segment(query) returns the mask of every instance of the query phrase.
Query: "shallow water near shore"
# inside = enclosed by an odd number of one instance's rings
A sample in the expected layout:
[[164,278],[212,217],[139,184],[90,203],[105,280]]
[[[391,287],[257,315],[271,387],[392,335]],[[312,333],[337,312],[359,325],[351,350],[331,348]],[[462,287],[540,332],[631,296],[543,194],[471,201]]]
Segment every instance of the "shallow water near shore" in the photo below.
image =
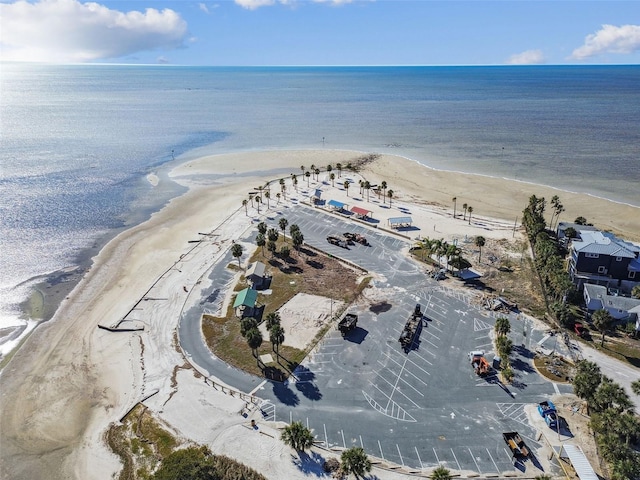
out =
[[[96,253],[119,232],[145,220],[183,190],[165,177],[170,166],[202,155],[254,150],[331,148],[397,154],[436,168],[523,180],[639,205],[637,186],[640,181],[640,125],[636,105],[640,104],[640,66],[540,67],[372,67],[350,68],[216,68],[5,65],[3,69],[2,121],[3,139],[0,179],[2,207],[0,260],[4,267],[0,279],[0,326],[26,324],[23,307],[35,285],[45,294],[42,318],[47,319],[81,276]],[[161,180],[155,187],[145,177],[153,171]],[[78,268],[80,273],[70,276],[64,273]]]

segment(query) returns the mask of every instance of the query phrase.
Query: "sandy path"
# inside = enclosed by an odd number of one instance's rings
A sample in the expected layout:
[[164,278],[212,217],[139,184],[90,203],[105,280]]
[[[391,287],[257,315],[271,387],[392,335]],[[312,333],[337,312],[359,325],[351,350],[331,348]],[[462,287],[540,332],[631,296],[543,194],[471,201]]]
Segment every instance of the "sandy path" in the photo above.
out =
[[[120,235],[106,246],[94,260],[94,265],[60,308],[52,321],[36,329],[0,375],[0,471],[2,478],[23,479],[107,479],[120,468],[118,462],[100,440],[109,423],[116,421],[141,397],[157,387],[166,397],[172,390],[169,380],[173,367],[185,363],[171,343],[178,317],[163,316],[184,304],[183,285],[193,286],[207,261],[186,259],[179,269],[168,274],[157,293],[167,300],[167,311],[158,304],[147,308],[157,323],[142,334],[109,334],[96,328],[100,321],[109,324],[125,315],[159,277],[192,248],[188,241],[198,237],[198,232],[210,230],[236,211],[236,222],[220,230],[220,241],[207,243],[209,262],[243,231],[250,221],[240,204],[248,191],[276,176],[269,169],[279,168],[280,175],[288,177],[287,171],[298,174],[301,166],[348,163],[360,154],[352,152],[312,151],[308,152],[256,152],[201,159],[190,162],[175,170],[174,175],[191,190],[171,203],[148,221]],[[437,214],[442,221],[438,228],[443,234],[460,231],[461,223],[445,215],[452,208],[451,197],[457,196],[459,209],[463,202],[474,206],[474,214],[481,217],[516,218],[531,193],[550,197],[557,191],[484,177],[429,171],[411,162],[386,156],[363,172],[367,178],[386,180],[398,201],[405,202],[418,198],[445,205]],[[581,195],[560,194],[567,209],[566,219],[582,214],[599,227],[609,227],[632,238],[640,237],[640,210]],[[214,185],[202,175],[207,173],[231,174]]]

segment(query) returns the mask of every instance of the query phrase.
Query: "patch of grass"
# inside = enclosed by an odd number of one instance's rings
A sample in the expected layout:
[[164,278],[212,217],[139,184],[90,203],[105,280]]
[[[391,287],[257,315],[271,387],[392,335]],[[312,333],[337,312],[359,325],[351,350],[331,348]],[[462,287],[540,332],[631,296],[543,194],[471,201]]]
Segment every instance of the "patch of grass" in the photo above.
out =
[[540,374],[550,380],[559,383],[570,383],[570,379],[573,378],[575,370],[574,366],[565,360],[559,357],[536,356],[534,359],[534,363],[535,367]]
[[[272,275],[269,295],[259,294],[257,302],[263,307],[263,317],[279,309],[298,293],[304,293],[322,296],[343,302],[347,305],[351,304],[368,284],[368,279],[357,284],[358,274],[351,269],[344,266],[338,260],[302,247],[299,253],[292,249],[290,257],[271,256],[265,249],[265,256],[259,248],[250,259],[250,262],[260,261],[268,265]],[[269,353],[276,359],[276,364],[267,366],[260,364],[240,333],[240,322],[230,304],[224,317],[203,316],[202,327],[207,344],[214,354],[229,364],[253,374],[281,380],[285,380],[304,358],[310,349],[330,329],[330,324],[325,326],[305,351],[285,345],[280,346],[279,357],[273,353],[273,347],[267,336],[258,350],[258,355]],[[239,291],[247,287],[243,277],[233,290]],[[281,238],[277,243],[277,252],[284,245],[285,241]],[[290,245],[289,238],[286,244]]]

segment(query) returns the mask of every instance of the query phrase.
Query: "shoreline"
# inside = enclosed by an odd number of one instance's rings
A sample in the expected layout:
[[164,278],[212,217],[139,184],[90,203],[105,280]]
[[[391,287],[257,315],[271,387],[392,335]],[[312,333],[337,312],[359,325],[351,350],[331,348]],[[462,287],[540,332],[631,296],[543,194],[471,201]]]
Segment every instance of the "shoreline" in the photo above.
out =
[[[18,478],[21,473],[37,479],[47,472],[49,478],[108,479],[119,467],[119,463],[102,442],[102,434],[109,423],[115,421],[157,381],[167,382],[172,366],[182,358],[173,348],[171,339],[177,319],[168,319],[161,332],[112,336],[95,328],[99,322],[122,317],[169,266],[182,258],[197,232],[220,225],[225,218],[238,212],[240,223],[252,221],[245,214],[241,202],[254,187],[274,179],[273,172],[289,170],[299,176],[303,165],[308,168],[313,163],[323,167],[353,161],[366,153],[347,150],[271,150],[215,155],[187,161],[173,168],[168,177],[188,191],[171,200],[144,222],[119,233],[102,248],[71,293],[62,300],[51,320],[43,323],[30,333],[0,374],[4,394],[0,399],[1,460]],[[524,208],[530,192],[544,197],[553,187],[526,189],[516,182],[470,174],[440,172],[403,157],[382,154],[376,161],[363,167],[359,173],[367,178],[385,180],[396,193],[393,201],[441,206],[443,220],[452,216],[452,197],[457,196],[458,213],[462,213],[462,202],[470,201],[478,218],[505,219]],[[567,218],[580,208],[590,211],[580,213],[598,226],[599,220],[612,223],[616,214],[624,220],[623,229],[640,236],[640,215],[637,207],[623,207],[608,200],[594,200],[583,194],[573,194],[560,200],[567,206]],[[163,346],[156,366],[149,347],[147,341]],[[219,248],[223,251],[228,247],[223,234]],[[237,233],[222,229],[229,241]],[[207,174],[216,174],[216,179],[206,179]]]

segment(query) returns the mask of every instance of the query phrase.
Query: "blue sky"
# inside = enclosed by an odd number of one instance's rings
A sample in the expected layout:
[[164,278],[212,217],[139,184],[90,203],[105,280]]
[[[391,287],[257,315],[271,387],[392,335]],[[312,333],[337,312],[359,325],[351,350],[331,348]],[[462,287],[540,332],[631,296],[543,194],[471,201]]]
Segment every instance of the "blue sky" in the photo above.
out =
[[365,0],[288,0],[161,1],[153,0],[83,2],[78,0],[0,0],[1,29],[1,60],[22,61],[167,64],[186,65],[483,65],[524,64],[640,64],[640,1],[491,1]]

